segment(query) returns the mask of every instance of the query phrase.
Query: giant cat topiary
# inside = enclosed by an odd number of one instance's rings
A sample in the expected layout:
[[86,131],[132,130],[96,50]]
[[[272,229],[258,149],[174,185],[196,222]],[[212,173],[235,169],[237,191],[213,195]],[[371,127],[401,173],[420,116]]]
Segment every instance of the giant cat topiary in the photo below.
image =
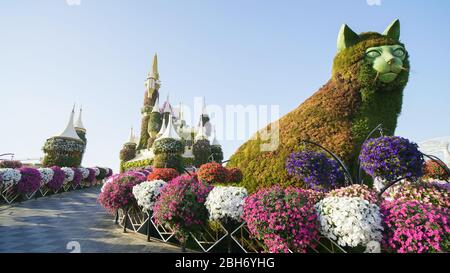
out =
[[[338,35],[338,52],[334,60],[331,80],[296,109],[278,120],[279,132],[279,145],[276,150],[269,152],[260,151],[261,146],[264,142],[258,133],[255,138],[242,145],[230,159],[229,166],[238,167],[243,171],[244,175],[243,185],[252,191],[259,187],[266,187],[276,184],[301,186],[301,182],[289,177],[285,169],[285,159],[290,153],[305,148],[300,144],[300,140],[309,140],[320,144],[329,149],[344,160],[347,165],[353,166],[358,156],[361,144],[373,128],[382,122],[385,135],[393,135],[396,128],[397,120],[402,108],[403,91],[408,81],[409,75],[409,67],[408,54],[404,45],[399,41],[400,35],[400,23],[397,19],[382,34],[371,32],[363,33],[359,35],[352,31],[347,25],[343,25]],[[274,125],[269,125],[264,130],[269,130]]]

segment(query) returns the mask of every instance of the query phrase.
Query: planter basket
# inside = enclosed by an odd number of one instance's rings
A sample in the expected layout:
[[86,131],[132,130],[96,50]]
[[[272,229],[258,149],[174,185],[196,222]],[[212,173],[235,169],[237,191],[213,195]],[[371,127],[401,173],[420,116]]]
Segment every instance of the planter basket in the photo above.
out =
[[6,203],[10,204],[14,202],[20,195],[17,191],[16,185],[12,183],[5,183],[1,188],[1,195],[5,201]]
[[319,240],[316,241],[317,245],[315,248],[311,248],[312,251],[318,253],[347,253],[347,251],[345,250],[335,242],[329,238],[324,236],[321,236]]
[[162,241],[164,242],[168,242],[175,234],[174,230],[168,225],[167,224],[161,225],[156,224],[154,217],[154,214],[150,219],[151,224],[152,224],[161,238]]
[[241,249],[243,251],[246,253],[262,253],[267,252],[267,248],[265,246],[261,241],[254,239],[249,231],[245,222],[244,222],[235,230],[230,235],[233,240]]
[[65,192],[69,191],[72,186],[72,182],[64,182],[62,188]]
[[126,228],[130,228],[133,232],[137,233],[141,231],[148,220],[150,216],[146,213],[141,211],[137,206],[134,206],[128,210],[128,213],[126,213],[121,209],[119,209],[119,220],[118,222],[121,227],[125,230]]
[[220,222],[217,222],[218,226],[219,226],[219,230],[214,230],[208,225],[203,226],[199,234],[195,234],[191,233],[191,235],[194,240],[200,247],[204,252],[209,252],[229,235],[228,231],[225,228]]

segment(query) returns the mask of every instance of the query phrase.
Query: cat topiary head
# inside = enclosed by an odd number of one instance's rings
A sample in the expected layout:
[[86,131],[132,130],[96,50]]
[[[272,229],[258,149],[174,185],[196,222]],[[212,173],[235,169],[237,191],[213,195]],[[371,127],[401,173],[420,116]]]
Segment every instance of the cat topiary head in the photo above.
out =
[[382,34],[373,32],[369,32],[358,35],[345,24],[342,26],[338,36],[338,52],[334,60],[333,69],[333,78],[341,78],[347,80],[355,81],[363,87],[379,87],[385,90],[396,90],[405,86],[408,80],[409,74],[409,68],[408,53],[404,45],[400,41],[400,21],[395,19]]

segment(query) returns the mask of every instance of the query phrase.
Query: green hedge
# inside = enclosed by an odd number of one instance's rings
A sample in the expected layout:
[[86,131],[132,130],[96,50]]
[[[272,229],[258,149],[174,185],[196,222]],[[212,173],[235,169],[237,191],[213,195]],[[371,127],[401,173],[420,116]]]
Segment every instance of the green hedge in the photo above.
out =
[[130,162],[121,162],[121,172],[122,172],[133,169],[149,167],[152,166],[153,162],[153,160],[151,159],[147,159],[143,160]]
[[185,171],[184,170],[183,159],[181,155],[177,153],[164,153],[160,154],[156,154],[154,158],[154,162],[153,166],[156,168],[171,168],[176,169],[176,170],[181,173]]

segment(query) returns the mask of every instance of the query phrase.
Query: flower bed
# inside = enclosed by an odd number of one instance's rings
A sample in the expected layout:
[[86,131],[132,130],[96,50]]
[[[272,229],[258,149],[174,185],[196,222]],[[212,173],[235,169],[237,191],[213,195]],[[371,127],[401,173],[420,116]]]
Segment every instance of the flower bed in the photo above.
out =
[[180,175],[179,174],[177,170],[169,168],[156,168],[149,174],[147,179],[150,181],[157,180],[162,180],[166,182],[168,182]]
[[314,210],[314,203],[309,192],[305,190],[290,187],[285,189],[276,186],[269,189],[263,189],[249,196],[245,201],[243,218],[246,222],[251,233],[259,240],[263,240],[270,252],[287,252],[290,250],[297,252],[306,252],[308,247],[315,246],[315,240],[318,239],[318,228],[317,215]]
[[213,162],[211,163],[203,164],[199,169],[197,173],[199,180],[209,184],[220,183],[222,183],[227,182],[229,177],[228,170],[220,164],[218,163]]
[[230,220],[238,222],[242,221],[242,217],[244,209],[244,200],[248,194],[246,188],[236,187],[223,187],[219,186],[212,189],[207,198],[205,205],[209,213],[209,220],[213,221],[217,221],[226,222]]

